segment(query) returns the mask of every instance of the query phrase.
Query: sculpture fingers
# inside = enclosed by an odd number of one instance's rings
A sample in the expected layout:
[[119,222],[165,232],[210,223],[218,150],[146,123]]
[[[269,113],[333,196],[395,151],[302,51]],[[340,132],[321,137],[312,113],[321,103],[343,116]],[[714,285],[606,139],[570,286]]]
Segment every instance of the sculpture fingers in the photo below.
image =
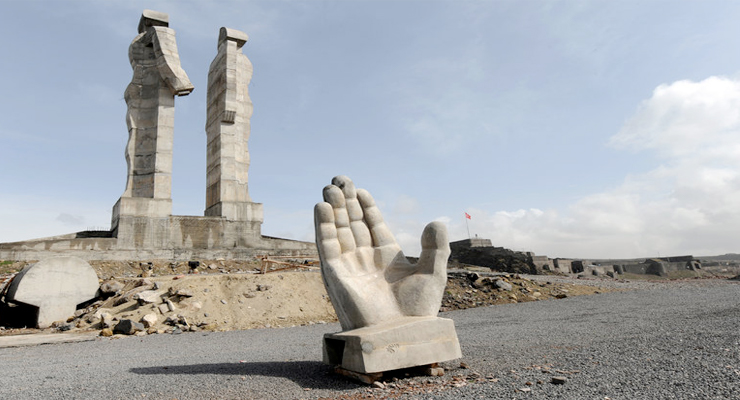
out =
[[345,204],[350,222],[350,226],[355,240],[356,247],[368,247],[372,246],[372,240],[369,229],[364,220],[364,213],[357,197],[357,191],[354,184],[350,178],[342,175],[332,179],[332,184],[341,189],[345,198]]
[[374,247],[379,247],[391,245],[397,246],[397,242],[384,221],[382,215],[373,198],[365,189],[357,189],[357,197],[362,208],[365,222],[369,228],[372,238]]
[[422,250],[417,265],[417,273],[438,275],[442,275],[446,278],[447,264],[450,253],[449,241],[446,226],[440,222],[431,222],[425,228],[422,234],[421,241]]
[[332,207],[329,203],[324,202],[316,204],[314,211],[316,241],[320,259],[329,263],[334,263],[338,261],[341,255],[341,247],[338,239],[334,216],[334,211]]
[[324,200],[333,208],[334,222],[337,233],[337,238],[341,247],[341,253],[353,252],[356,248],[355,239],[352,231],[350,225],[349,215],[347,211],[344,194],[339,187],[333,185],[329,185],[324,188],[323,193]]

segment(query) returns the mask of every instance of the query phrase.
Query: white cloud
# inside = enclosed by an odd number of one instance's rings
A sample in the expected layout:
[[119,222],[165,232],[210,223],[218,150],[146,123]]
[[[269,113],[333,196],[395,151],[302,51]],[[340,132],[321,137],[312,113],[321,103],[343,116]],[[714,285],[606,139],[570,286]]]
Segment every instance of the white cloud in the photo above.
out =
[[[442,215],[432,219],[446,222],[452,242],[468,237],[468,233],[491,239],[494,245],[556,257],[614,258],[688,254],[707,255],[738,251],[737,240],[740,229],[740,148],[740,108],[740,81],[716,76],[699,82],[680,81],[658,87],[650,98],[642,102],[635,113],[608,142],[616,148],[637,151],[646,157],[656,158],[660,164],[651,170],[626,176],[620,185],[581,198],[562,210],[533,208],[508,211],[467,208],[472,219],[466,222],[462,214],[453,217]],[[392,232],[407,255],[418,255],[420,250],[419,238],[428,218],[424,216],[426,203],[407,195],[397,195],[388,200],[376,199]],[[310,231],[308,225],[298,231]]]
[[722,77],[711,77],[699,82],[681,81],[659,86],[609,142],[616,148],[643,152],[647,158],[655,153],[662,164],[652,170],[626,177],[620,186],[581,198],[569,207],[567,215],[561,216],[554,211],[520,210],[513,212],[493,212],[477,211],[478,221],[471,221],[471,232],[474,227],[496,244],[516,249],[525,247],[553,256],[598,257],[633,257],[674,254],[705,255],[739,250],[736,239],[740,229],[740,103],[740,81]]

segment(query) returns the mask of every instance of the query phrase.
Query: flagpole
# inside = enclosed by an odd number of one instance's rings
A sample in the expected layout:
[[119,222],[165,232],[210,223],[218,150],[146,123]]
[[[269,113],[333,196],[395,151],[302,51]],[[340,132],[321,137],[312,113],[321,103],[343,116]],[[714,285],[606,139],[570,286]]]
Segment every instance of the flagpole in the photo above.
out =
[[467,231],[469,238],[469,240],[472,240],[471,236],[470,236],[468,220],[469,219],[467,213],[466,213],[464,217],[465,219]]

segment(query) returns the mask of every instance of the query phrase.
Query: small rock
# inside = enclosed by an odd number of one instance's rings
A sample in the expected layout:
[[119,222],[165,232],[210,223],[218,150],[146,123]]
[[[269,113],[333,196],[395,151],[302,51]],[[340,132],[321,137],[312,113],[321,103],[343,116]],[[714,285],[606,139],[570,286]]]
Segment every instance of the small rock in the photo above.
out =
[[468,369],[469,367],[469,365],[467,363],[463,362],[460,363],[460,368],[464,369]]
[[107,328],[112,328],[114,319],[112,315],[108,312],[102,312],[100,315],[101,325],[102,327]]
[[134,299],[137,300],[140,305],[159,303],[161,300],[161,293],[153,290],[146,290],[134,295]]
[[510,291],[513,289],[513,286],[509,283],[501,279],[499,279],[495,281],[495,287],[501,290]]
[[220,301],[222,304],[227,304],[227,301],[223,299]]
[[157,322],[158,320],[158,316],[154,313],[150,313],[145,315],[141,318],[141,321],[146,328],[150,328],[154,326]]
[[71,330],[74,326],[74,325],[70,323],[66,323],[58,326],[57,327],[58,330],[61,331],[67,331]]
[[148,279],[141,279],[136,282],[136,287],[151,287],[152,285],[152,281]]
[[122,319],[113,329],[113,333],[120,333],[128,335],[132,335],[139,331],[144,331],[144,325],[140,323],[133,321],[129,319]]
[[165,303],[160,305],[159,304],[158,308],[161,314],[163,314],[163,315],[171,311],[168,304]]
[[110,295],[114,294],[118,292],[124,288],[124,284],[118,281],[114,280],[110,280],[105,282],[100,286],[100,292],[104,294],[108,294]]
[[100,335],[101,336],[105,337],[109,337],[113,335],[113,331],[109,328],[105,328],[101,330]]
[[167,306],[169,311],[174,311],[176,308],[174,304],[171,300],[167,299],[166,298],[165,302]]
[[372,384],[372,386],[376,388],[381,389],[385,388],[385,384],[382,382],[378,381],[374,381]]
[[568,380],[568,378],[563,376],[553,376],[550,383],[560,385],[565,384]]
[[527,387],[519,389],[519,391],[526,393],[527,393],[531,392],[531,388]]

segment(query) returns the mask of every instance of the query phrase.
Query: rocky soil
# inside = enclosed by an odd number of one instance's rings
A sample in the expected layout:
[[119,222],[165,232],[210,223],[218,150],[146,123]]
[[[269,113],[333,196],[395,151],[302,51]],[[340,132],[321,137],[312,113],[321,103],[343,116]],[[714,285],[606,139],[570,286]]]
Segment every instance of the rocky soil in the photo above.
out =
[[[215,331],[302,326],[336,321],[336,316],[323,284],[318,268],[307,260],[289,260],[306,268],[280,270],[284,265],[270,264],[263,275],[261,260],[248,261],[202,260],[195,264],[157,260],[145,263],[130,261],[96,261],[90,262],[101,279],[101,298],[78,310],[73,318],[55,323],[52,327],[44,330],[22,327],[0,326],[0,335],[66,331],[99,331],[101,335],[128,334],[139,335],[204,331]],[[484,306],[561,299],[665,284],[660,281],[631,281],[600,277],[569,277],[558,275],[526,275],[492,272],[488,269],[452,263],[448,275],[448,282],[440,311],[450,311]],[[6,280],[28,263],[4,263],[0,279]]]

